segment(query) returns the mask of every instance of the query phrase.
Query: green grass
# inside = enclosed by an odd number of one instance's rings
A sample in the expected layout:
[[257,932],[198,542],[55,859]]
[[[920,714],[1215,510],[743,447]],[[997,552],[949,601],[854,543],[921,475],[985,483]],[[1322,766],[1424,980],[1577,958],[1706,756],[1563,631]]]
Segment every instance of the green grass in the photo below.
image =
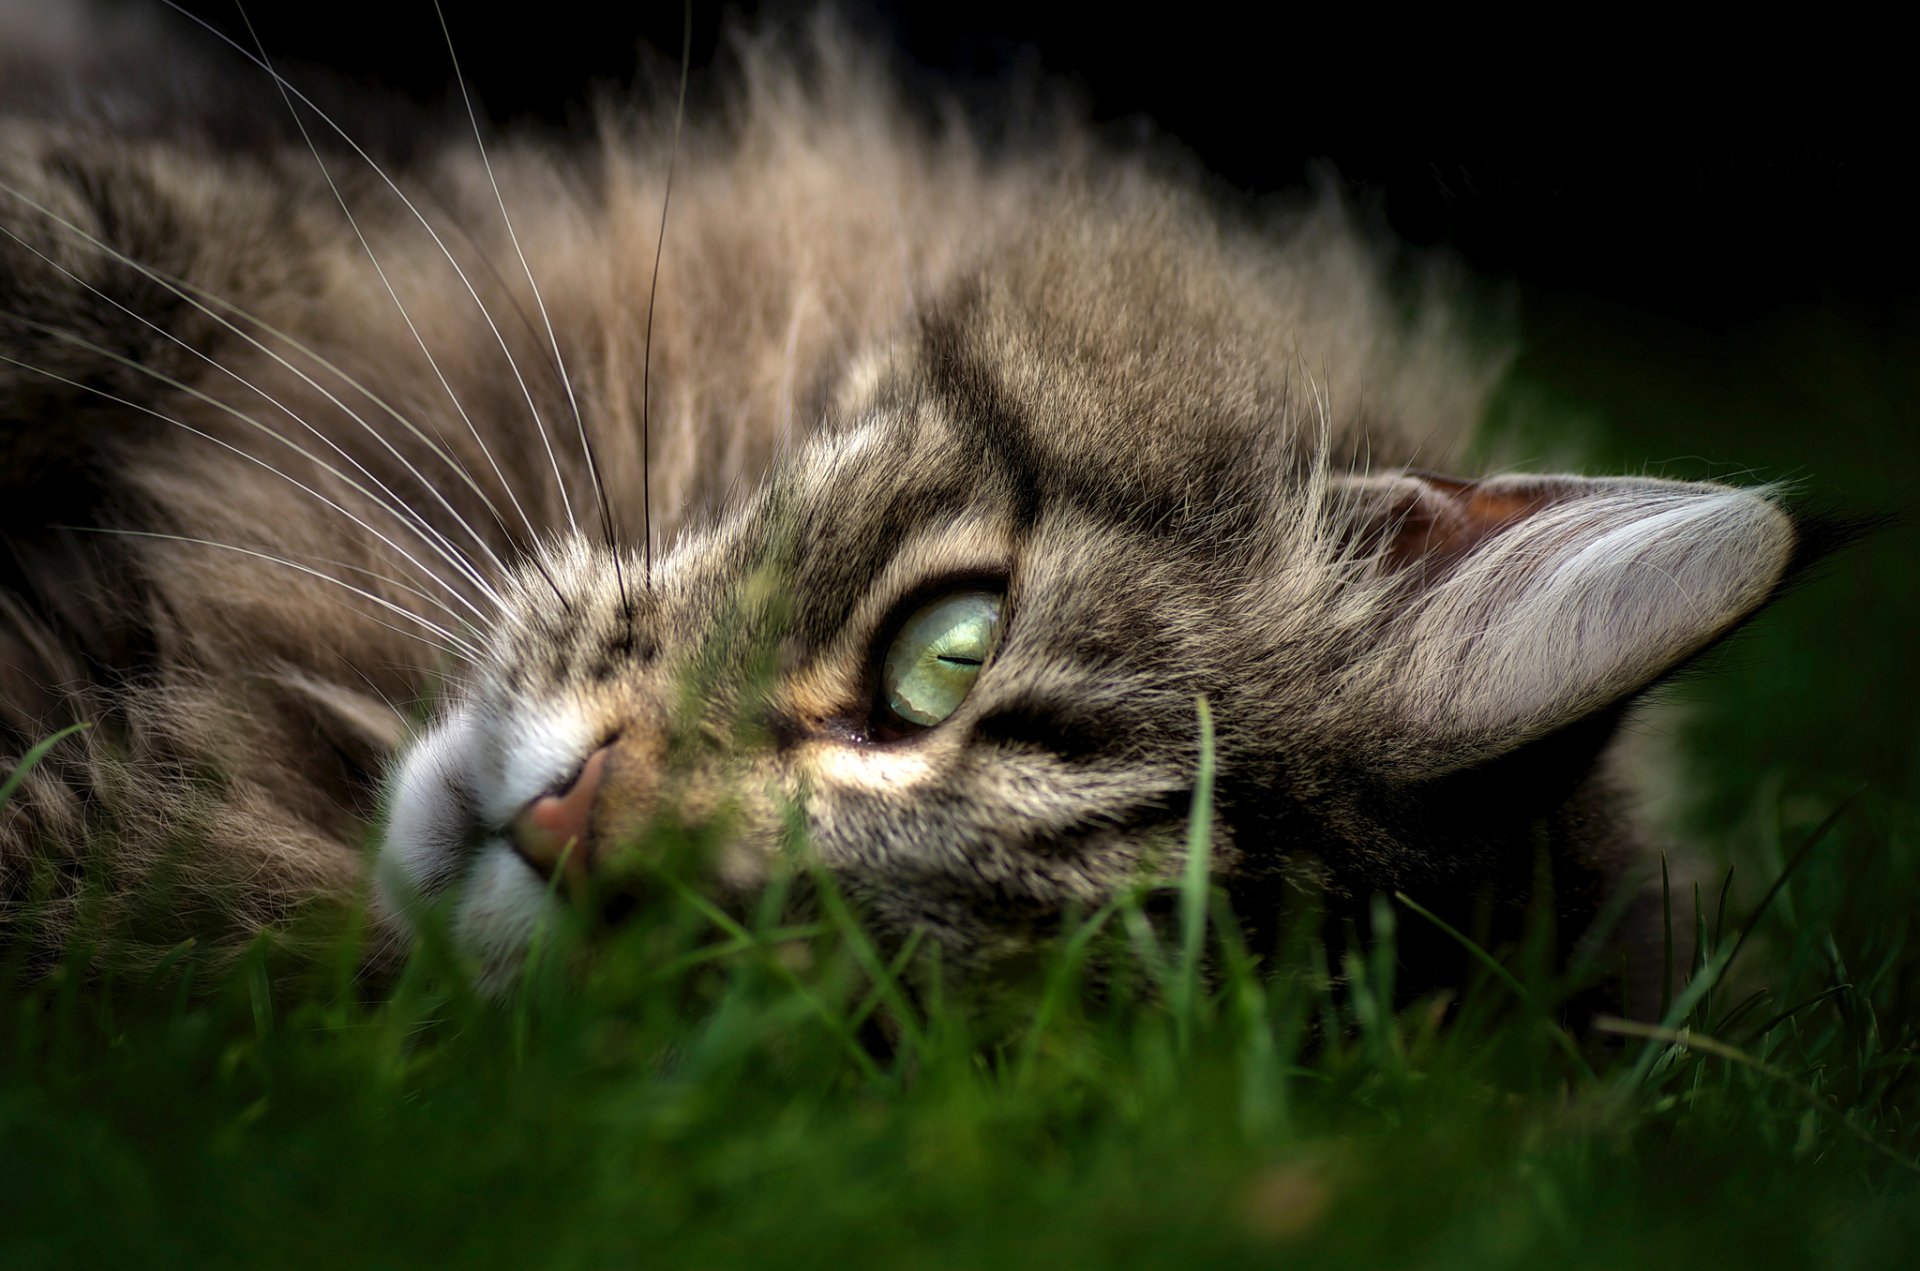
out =
[[[907,989],[933,982],[924,949],[889,964],[837,910],[805,929],[786,928],[775,905],[737,926],[669,886],[581,972],[569,972],[565,932],[514,1001],[488,1006],[431,950],[378,1002],[354,990],[349,955],[310,967],[288,988],[271,944],[215,975],[191,947],[143,980],[82,985],[82,953],[55,978],[12,985],[0,1010],[0,1266],[556,1266],[1758,1266],[1907,1267],[1920,1243],[1920,955],[1909,942],[1920,875],[1920,770],[1912,722],[1913,530],[1896,527],[1832,566],[1688,688],[1686,832],[1734,868],[1731,887],[1672,896],[1675,958],[1708,968],[1656,1036],[1569,1040],[1552,1009],[1571,988],[1529,948],[1489,950],[1441,1028],[1439,998],[1394,1009],[1392,932],[1427,923],[1415,897],[1375,901],[1375,926],[1389,941],[1347,957],[1342,995],[1308,921],[1277,966],[1256,975],[1197,873],[1166,932],[1124,902],[1087,919],[1026,993],[985,1003]],[[1899,497],[1920,445],[1902,426],[1914,401],[1898,316],[1803,314],[1723,339],[1661,331],[1567,305],[1536,311],[1508,410],[1520,435],[1578,416],[1604,463],[1698,454],[1661,470],[1725,472],[1735,460],[1871,510]],[[1080,993],[1078,967],[1094,955],[1120,961],[1157,991],[1113,1007]],[[1222,970],[1216,982],[1194,974],[1203,954]]]

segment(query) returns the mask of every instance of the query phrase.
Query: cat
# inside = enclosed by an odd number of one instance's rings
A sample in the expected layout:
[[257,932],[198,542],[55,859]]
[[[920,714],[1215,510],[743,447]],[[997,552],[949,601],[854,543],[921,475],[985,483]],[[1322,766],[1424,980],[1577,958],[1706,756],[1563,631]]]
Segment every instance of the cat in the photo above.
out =
[[990,977],[1120,890],[1179,879],[1209,712],[1213,761],[1211,872],[1254,930],[1303,892],[1348,909],[1397,889],[1444,915],[1519,915],[1547,861],[1564,953],[1648,857],[1616,759],[1619,723],[1645,693],[1764,606],[1805,557],[1807,537],[1773,488],[1565,474],[1455,474],[1505,362],[1469,331],[1440,267],[1413,261],[1407,287],[1336,196],[1301,197],[1282,215],[1223,208],[1157,152],[1118,151],[1067,117],[991,145],[952,112],[933,120],[833,24],[740,36],[723,106],[682,120],[669,98],[573,140],[478,140],[477,126],[335,91],[324,114],[250,49],[176,18],[108,20],[74,5],[0,9],[0,474],[11,555],[0,583],[0,724],[15,755],[72,722],[0,812],[7,905],[57,944],[92,902],[135,962],[191,935],[228,948],[317,906],[371,894],[377,960],[401,958],[423,913],[438,913],[487,983],[509,983],[544,915],[621,877],[661,822],[716,827],[701,885],[725,904],[747,904],[791,851],[818,863],[883,939],[930,939],[956,975]]

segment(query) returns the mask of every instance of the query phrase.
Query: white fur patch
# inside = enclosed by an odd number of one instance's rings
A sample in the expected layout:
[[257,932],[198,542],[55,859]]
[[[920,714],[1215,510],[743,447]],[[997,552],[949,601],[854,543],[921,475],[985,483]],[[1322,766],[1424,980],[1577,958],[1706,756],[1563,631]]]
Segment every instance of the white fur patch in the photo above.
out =
[[461,856],[466,828],[464,811],[478,737],[471,714],[457,711],[424,735],[406,753],[391,784],[387,820],[376,873],[381,902],[394,913],[406,913],[453,881]]
[[452,934],[457,948],[478,962],[480,988],[490,992],[502,990],[510,984],[542,924],[560,920],[563,912],[547,884],[501,839],[492,839],[482,846],[464,883],[453,915]]
[[489,824],[502,826],[529,802],[559,785],[576,771],[595,745],[594,725],[584,711],[559,703],[514,719],[504,728],[508,733],[501,746],[505,759],[497,780],[476,790],[478,803]]
[[908,789],[932,779],[937,772],[929,756],[920,747],[862,747],[823,743],[814,747],[813,767],[823,780],[834,784],[871,790],[891,790]]
[[[490,721],[470,710],[455,711],[407,752],[391,785],[388,820],[376,871],[378,903],[386,913],[405,918],[451,888],[456,889],[452,932],[460,949],[480,963],[483,984],[506,983],[548,906],[547,885],[502,838],[493,837],[473,848],[471,817],[477,812],[486,825],[502,825],[524,804],[566,778],[577,767],[595,738],[583,712],[558,705],[508,724],[512,736],[497,741],[485,734]],[[502,754],[495,772],[489,755]]]

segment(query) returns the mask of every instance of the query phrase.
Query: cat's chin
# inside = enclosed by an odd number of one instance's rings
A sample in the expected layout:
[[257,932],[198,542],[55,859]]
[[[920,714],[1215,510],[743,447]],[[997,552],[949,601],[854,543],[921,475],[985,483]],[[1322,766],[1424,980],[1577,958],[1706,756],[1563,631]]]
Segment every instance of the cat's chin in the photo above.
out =
[[445,937],[455,958],[471,973],[474,987],[487,996],[501,996],[517,981],[531,950],[545,936],[555,936],[568,919],[565,900],[502,838],[493,838],[465,851],[461,873],[437,895],[425,895],[400,863],[398,854],[383,845],[376,874],[373,905],[377,921],[398,941],[416,945],[430,928]]
[[[455,953],[474,970],[476,985],[484,992],[499,993],[515,980],[528,950],[543,929],[565,916],[548,882],[514,848],[504,835],[485,827],[498,821],[497,807],[514,799],[501,781],[486,781],[485,756],[499,748],[478,711],[456,708],[418,740],[403,757],[388,785],[386,818],[374,874],[375,917],[397,938],[412,943],[431,925],[449,937]],[[549,745],[517,748],[517,754],[560,749],[555,728],[534,729]],[[525,781],[538,781],[530,772],[517,774]]]
[[459,884],[449,915],[449,931],[455,951],[474,972],[476,988],[492,996],[502,994],[516,981],[531,950],[543,936],[553,937],[567,917],[564,901],[504,840],[494,840],[483,846]]

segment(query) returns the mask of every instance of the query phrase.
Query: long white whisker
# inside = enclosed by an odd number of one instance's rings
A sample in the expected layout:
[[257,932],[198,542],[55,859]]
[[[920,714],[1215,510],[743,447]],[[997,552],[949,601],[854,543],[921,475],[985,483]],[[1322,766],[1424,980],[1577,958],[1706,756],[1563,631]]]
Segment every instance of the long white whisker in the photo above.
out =
[[[445,448],[444,442],[428,435],[372,389],[336,363],[282,329],[224,299],[191,284],[152,270],[150,276],[172,287],[192,292],[267,332],[345,383],[414,436],[458,476],[464,485],[474,493],[504,534],[508,532],[497,507],[457,455]],[[507,568],[493,548],[420,471],[401,454],[395,455],[467,533],[499,572],[505,573]],[[387,438],[300,369],[242,330],[209,311],[209,315],[301,377],[392,450]],[[184,297],[201,308],[191,295]]]
[[405,581],[364,566],[329,558],[309,557],[319,564],[346,570],[386,584],[415,597],[445,613],[451,620],[462,625],[475,635],[482,634],[481,629],[467,617],[436,596]]
[[[644,529],[643,540],[645,583],[650,590],[652,582],[650,388],[651,352],[661,265],[682,128],[691,57],[692,29],[692,0],[684,0],[681,61],[671,147],[669,152],[655,252],[649,285],[642,367],[641,413],[642,417],[641,486]],[[622,578],[621,583],[623,610],[631,614]]]
[[[322,441],[371,481],[384,497],[384,505],[400,519],[411,522],[427,532],[439,544],[435,550],[459,572],[484,586],[485,580],[441,532],[422,517],[383,482],[343,448],[271,394],[225,365],[94,286],[1,225],[0,231],[76,283],[259,395]],[[335,397],[327,396],[351,415],[392,453],[432,493],[437,494],[416,469],[388,442]],[[449,506],[447,510],[459,520],[458,514]],[[218,322],[225,320],[211,314]],[[316,384],[322,393],[328,392]],[[495,565],[501,566],[496,556]]]
[[[498,342],[512,372],[527,401],[545,445],[546,432],[532,395],[504,337],[468,276],[436,230],[411,199],[385,171],[331,116],[276,71],[262,49],[257,55],[173,0],[162,1],[219,38],[261,68],[273,79],[313,157],[389,293],[463,420],[469,427],[527,529],[531,543],[540,538],[520,502],[413,323],[332,176],[293,103],[296,99],[308,108],[360,157],[400,200],[435,243],[454,270]],[[257,45],[258,37],[242,6],[241,15]]]
[[[401,710],[388,694],[364,670],[341,655],[341,660],[354,674],[358,676],[379,699],[401,722],[410,735],[414,732],[414,720]],[[426,668],[412,668],[424,672]]]
[[471,489],[504,533],[506,527],[493,501],[457,457],[349,372],[292,335],[221,296],[132,258],[8,184],[0,181],[0,190],[39,212],[92,247],[150,278],[276,361],[329,399],[390,450],[455,519],[502,574],[507,568],[492,548],[441,494],[381,433],[321,384],[270,347],[207,306],[216,305],[271,334],[346,383],[421,442]]
[[[386,535],[333,500],[270,463],[214,435],[147,406],[0,353],[0,360],[171,424],[242,457],[281,477],[379,539],[484,621],[488,616],[460,591]],[[9,316],[10,320],[17,321],[116,361],[209,404],[274,439],[359,492],[391,515],[396,512],[354,479],[276,431],[231,406],[159,372],[46,325]],[[480,581],[481,590],[504,611],[506,602],[489,586]],[[402,521],[403,527],[420,536]]]
[[[540,291],[515,230],[483,139],[476,112],[458,59],[440,0],[433,0],[455,74],[476,140],[476,144],[512,245],[526,275],[547,334],[578,430],[590,473],[594,478],[595,497],[604,508],[591,448],[587,442],[584,421],[567,372],[559,343]],[[570,526],[577,532],[578,528],[564,480],[543,427],[540,436],[546,448]],[[540,418],[535,411],[536,425]]]
[[[214,304],[268,332],[345,382],[420,441],[471,489],[504,531],[504,523],[490,497],[454,455],[361,381],[299,339],[219,295],[132,258],[2,181],[0,190],[35,209],[91,246],[159,284],[281,364],[326,397],[393,452],[387,438],[323,386],[277,352],[206,306]],[[500,571],[506,568],[492,548],[401,453],[394,454],[447,509]]]
[[289,568],[335,585],[415,623],[439,637],[439,642],[381,621],[380,625],[474,663],[480,662],[484,656],[478,647],[462,637],[417,614],[378,595],[302,563],[244,546],[195,537],[158,532],[102,527],[66,527],[76,532],[97,533],[175,542],[234,552]]
[[[284,80],[263,56],[257,56],[197,16],[187,11],[172,0],[162,0],[169,6],[213,33],[260,66],[271,76],[325,180],[367,255],[376,273],[454,407],[478,444],[489,465],[505,490],[515,511],[519,516],[527,532],[530,545],[537,542],[539,535],[484,440],[406,309],[390,279],[352,212],[293,103],[290,92],[304,102],[341,135],[385,179],[385,175],[372,160],[336,126],[326,114]],[[251,33],[253,28],[242,7],[241,14]],[[402,193],[402,200],[412,206]],[[428,226],[428,233],[433,234],[432,228]],[[398,187],[394,185],[395,192],[399,194]]]

